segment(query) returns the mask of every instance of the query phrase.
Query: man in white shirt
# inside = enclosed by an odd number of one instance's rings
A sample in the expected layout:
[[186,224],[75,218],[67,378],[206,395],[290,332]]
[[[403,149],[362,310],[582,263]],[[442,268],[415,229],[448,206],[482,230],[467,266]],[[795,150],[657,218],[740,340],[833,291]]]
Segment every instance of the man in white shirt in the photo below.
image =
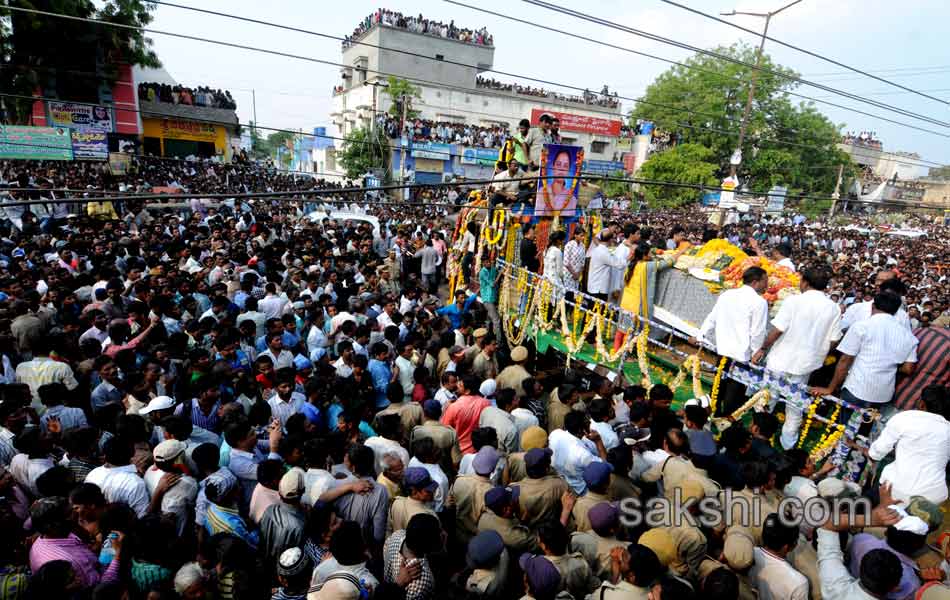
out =
[[[867,320],[872,315],[872,301],[865,301],[852,304],[845,312],[842,318],[841,325],[842,330],[847,330],[856,323]],[[893,271],[886,270],[878,273],[875,279],[875,283],[880,292],[889,292],[901,297],[907,289]],[[912,331],[912,325],[909,317],[904,307],[900,306],[895,316],[897,322]]]
[[276,283],[270,282],[265,285],[266,296],[258,302],[259,310],[265,314],[268,319],[281,317],[289,300],[283,295],[277,295]]
[[[807,384],[810,374],[821,367],[832,345],[841,339],[840,320],[840,308],[824,294],[829,280],[829,273],[823,269],[808,269],[803,273],[800,286],[801,294],[790,296],[783,301],[779,310],[772,322],[773,328],[767,336],[762,346],[752,357],[753,364],[759,364],[767,353],[767,368],[792,383]],[[801,411],[788,406],[785,422],[782,429],[781,442],[786,450],[792,448],[797,441],[802,418]]]
[[909,502],[911,497],[919,495],[940,506],[948,497],[946,478],[947,465],[950,460],[950,401],[943,386],[933,384],[922,391],[918,409],[899,412],[889,420],[880,435],[867,450],[868,457],[878,462],[894,450],[896,459],[882,470],[881,483],[891,483],[893,499]]
[[587,292],[596,298],[606,302],[610,291],[612,269],[626,269],[633,254],[632,251],[626,260],[611,251],[608,244],[613,235],[610,229],[604,229],[600,235],[600,243],[590,249],[590,260],[587,277]]
[[255,323],[255,336],[260,337],[266,334],[266,327],[267,315],[258,311],[258,300],[252,296],[248,296],[244,305],[244,312],[238,315],[235,322],[238,326],[247,319]]
[[[155,497],[163,492],[160,505],[162,513],[172,517],[176,525],[178,535],[183,535],[195,508],[198,490],[198,485],[195,479],[189,475],[181,473],[185,458],[186,444],[173,438],[162,442],[155,447],[153,454],[155,464],[146,471],[144,479],[146,488],[154,503]],[[160,485],[163,479],[167,474],[178,475],[178,481],[170,487]]]
[[[750,267],[743,275],[743,286],[722,292],[716,302],[713,309],[703,322],[699,332],[699,340],[705,341],[710,331],[714,332],[716,353],[733,361],[746,362],[761,348],[765,338],[768,319],[768,304],[762,296],[768,285],[768,274],[760,267]],[[744,400],[745,386],[730,378],[724,378],[721,383],[721,400],[719,404],[720,414],[729,414]]]
[[267,344],[267,349],[257,357],[266,356],[272,360],[275,370],[291,366],[293,366],[293,354],[283,348],[283,334],[280,332],[272,332],[266,336]]
[[590,430],[588,417],[580,411],[572,411],[565,416],[563,429],[552,430],[548,440],[548,446],[552,451],[552,466],[577,495],[581,495],[588,489],[583,477],[583,469],[592,462],[606,460],[607,452],[598,433]]
[[796,266],[790,257],[792,253],[790,245],[786,243],[780,243],[772,249],[772,259],[778,266],[785,267],[794,273],[796,270]]
[[848,330],[838,346],[841,356],[830,384],[824,388],[810,388],[813,394],[828,395],[833,393],[842,385],[841,398],[849,402],[882,405],[891,401],[894,393],[897,370],[908,375],[913,373],[917,360],[916,349],[919,341],[911,332],[897,321],[894,316],[900,307],[901,299],[891,292],[881,292],[874,297],[871,318],[857,323]]
[[120,437],[114,437],[106,442],[104,450],[105,464],[92,470],[86,477],[85,482],[95,484],[101,489],[106,500],[111,503],[124,503],[134,510],[138,517],[142,518],[148,513],[150,504],[150,497],[144,481],[138,474],[136,467],[131,461],[134,451],[132,443]]
[[508,161],[507,170],[498,173],[494,175],[489,189],[493,194],[491,199],[493,204],[512,204],[517,198],[521,182],[518,180],[524,175],[520,172],[518,162],[512,158]]
[[799,530],[797,526],[783,524],[776,514],[771,514],[766,518],[762,531],[762,546],[754,548],[753,555],[754,563],[748,574],[749,584],[758,591],[758,599],[763,600],[809,600],[809,580],[788,562],[787,555],[794,550],[799,540]]
[[622,267],[612,267],[610,277],[610,289],[609,293],[611,300],[619,302],[619,297],[624,287],[624,282],[627,266],[635,248],[639,242],[641,236],[638,226],[629,222],[623,229],[624,242],[620,244],[613,250],[613,254],[624,263]]

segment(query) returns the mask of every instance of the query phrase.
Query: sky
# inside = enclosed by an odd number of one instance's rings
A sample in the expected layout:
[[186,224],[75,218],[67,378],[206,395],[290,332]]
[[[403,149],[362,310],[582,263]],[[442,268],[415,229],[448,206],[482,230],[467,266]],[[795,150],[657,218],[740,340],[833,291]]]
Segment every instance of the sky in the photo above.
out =
[[[946,123],[939,125],[802,85],[795,92],[904,123],[898,124],[820,103],[815,106],[845,131],[874,131],[888,151],[916,152],[926,163],[950,164],[950,53],[939,24],[950,22],[950,4],[944,0],[804,0],[771,20],[769,36],[939,98],[942,102],[924,98],[769,41],[765,49],[777,62],[798,72],[806,79]],[[255,90],[258,125],[307,131],[328,124],[332,87],[341,81],[337,66],[150,33],[164,68],[182,85],[203,85],[232,90],[242,124],[254,119],[252,94]],[[669,64],[519,23],[440,0],[392,0],[385,8],[473,28],[487,27],[495,42],[494,69],[599,91],[604,85],[629,99],[639,98],[648,86]],[[341,58],[339,41],[159,4],[150,28],[339,63]],[[706,49],[739,41],[758,44],[758,37],[656,0],[625,2],[618,0],[587,0],[583,3],[553,0],[558,4],[624,25]],[[182,4],[338,36],[350,33],[360,20],[380,7],[379,0],[319,1],[179,0]],[[602,25],[579,20],[523,2],[492,0],[458,0],[463,3],[674,60],[684,60],[690,52]],[[775,0],[684,0],[680,3],[710,14],[732,11],[767,12],[785,4]],[[764,19],[746,16],[722,17],[750,29],[760,30]],[[483,75],[505,80],[518,80],[488,72]],[[635,104],[627,99],[623,109],[628,112]],[[544,86],[571,94],[572,89]],[[938,134],[912,129],[909,124]]]

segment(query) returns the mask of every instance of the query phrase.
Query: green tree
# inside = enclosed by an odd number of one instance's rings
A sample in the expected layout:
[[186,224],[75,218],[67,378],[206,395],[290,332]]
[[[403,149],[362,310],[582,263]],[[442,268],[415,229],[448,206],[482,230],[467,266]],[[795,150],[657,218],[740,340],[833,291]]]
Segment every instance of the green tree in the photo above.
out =
[[[667,151],[654,153],[643,165],[636,175],[642,179],[717,187],[719,183],[715,175],[720,166],[714,162],[715,154],[713,150],[698,144],[685,143],[676,146]],[[654,208],[679,206],[700,200],[700,191],[690,187],[680,187],[646,184],[641,184],[641,188],[649,205]]]
[[256,159],[262,159],[267,158],[271,155],[271,150],[265,139],[261,135],[255,124],[254,120],[249,123],[250,130],[251,146],[251,156]]
[[411,109],[414,99],[421,98],[421,90],[406,80],[390,76],[388,79],[388,87],[384,87],[384,93],[389,96],[390,102],[389,114],[397,118],[401,118],[403,109],[402,105],[404,96],[408,100],[406,118],[416,118],[420,112]]
[[[738,172],[740,182],[754,192],[763,193],[778,182],[797,192],[812,194],[830,194],[834,189],[839,164],[846,166],[845,183],[854,170],[850,158],[835,146],[840,137],[840,126],[836,126],[809,103],[793,104],[787,94],[798,85],[782,75],[797,75],[794,71],[775,64],[767,54],[762,57],[762,68],[778,74],[760,73],[755,92],[743,149],[743,161]],[[702,160],[716,165],[716,175],[728,175],[730,157],[735,148],[753,68],[726,60],[699,54],[684,61],[691,68],[675,66],[663,73],[648,87],[642,101],[631,114],[632,122],[639,118],[653,121],[659,131],[673,133],[678,142],[699,145],[712,151],[712,155]],[[716,48],[714,52],[748,64],[755,63],[755,49],[746,45]]]
[[[151,47],[151,40],[138,30],[14,11],[9,7],[33,9],[136,27],[146,26],[151,20],[155,4],[144,0],[111,0],[95,3],[91,0],[7,0],[0,8],[0,80],[0,89],[16,95],[32,96],[37,90],[44,96],[94,103],[100,102],[100,92],[113,84],[118,77],[120,65],[125,64],[157,67],[161,64]],[[31,111],[32,101],[7,97],[1,100],[11,122],[26,123]]]
[[381,169],[386,168],[388,151],[387,143],[382,131],[378,127],[374,133],[367,129],[363,128],[354,131],[345,138],[342,150],[338,153],[337,158],[339,164],[346,172],[348,178],[357,178],[374,169]]

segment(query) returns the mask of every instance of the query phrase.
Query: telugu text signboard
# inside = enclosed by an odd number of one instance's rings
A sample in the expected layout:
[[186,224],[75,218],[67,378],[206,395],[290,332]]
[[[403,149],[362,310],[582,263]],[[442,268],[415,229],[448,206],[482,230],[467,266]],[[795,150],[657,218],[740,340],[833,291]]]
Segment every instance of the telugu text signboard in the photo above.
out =
[[593,159],[585,161],[583,168],[585,173],[603,175],[610,175],[624,171],[624,163],[620,161],[600,160]]
[[498,149],[468,147],[463,149],[460,161],[463,164],[474,164],[484,166],[493,166],[498,161],[499,153]]
[[108,149],[108,134],[99,132],[89,132],[71,131],[74,159],[83,159],[106,160],[109,154]]
[[0,126],[0,159],[49,160],[73,160],[73,153],[70,132],[69,128],[36,127],[30,126]]
[[558,119],[560,123],[560,130],[564,131],[581,132],[611,136],[619,136],[622,124],[621,120],[552,111],[534,107],[531,112],[531,124],[534,126],[538,125],[541,115],[546,114]]
[[51,123],[54,127],[66,127],[83,132],[90,132],[109,133],[113,132],[113,122],[111,109],[107,107],[78,103],[49,101],[49,108]]
[[415,158],[424,158],[443,161],[446,160],[451,160],[453,154],[452,145],[432,142],[421,142],[419,143],[413,142],[412,146],[411,155]]

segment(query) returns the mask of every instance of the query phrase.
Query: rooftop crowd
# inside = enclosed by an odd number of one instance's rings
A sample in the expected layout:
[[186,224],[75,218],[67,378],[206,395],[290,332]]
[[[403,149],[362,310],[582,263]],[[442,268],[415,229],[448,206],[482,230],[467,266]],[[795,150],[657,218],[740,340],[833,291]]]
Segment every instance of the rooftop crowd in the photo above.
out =
[[[538,253],[535,228],[524,225],[520,264],[568,288],[613,298],[640,262],[663,262],[651,252],[719,235],[803,272],[801,301],[786,301],[767,336],[762,311],[763,272],[748,269],[742,287],[722,293],[703,333],[719,354],[737,361],[757,361],[804,382],[821,367],[833,341],[849,370],[811,383],[882,407],[889,420],[866,454],[883,465],[883,487],[848,484],[785,442],[788,420],[764,411],[714,437],[702,398],[672,411],[673,391],[661,384],[650,390],[568,366],[556,352],[507,343],[498,311],[501,270],[489,254],[452,299],[445,294],[447,253],[469,256],[477,250],[477,230],[464,230],[452,249],[453,219],[409,206],[371,208],[381,223],[378,233],[368,221],[310,221],[299,201],[259,198],[152,211],[127,198],[75,213],[68,196],[41,188],[135,191],[173,185],[198,193],[304,190],[323,185],[259,166],[144,160],[127,176],[114,176],[91,163],[3,163],[4,202],[44,199],[28,209],[7,205],[0,229],[0,598],[377,599],[638,599],[663,600],[947,598],[948,542],[933,539],[942,527],[950,433],[950,336],[946,230],[926,225],[927,238],[897,242],[791,216],[766,223],[742,222],[714,232],[698,210],[656,211],[610,219],[594,240],[553,231],[544,255]],[[618,503],[631,499],[669,498],[692,505],[725,490],[748,499],[765,509],[739,524],[717,528],[693,520],[630,523]],[[788,525],[775,514],[783,497],[836,499],[856,494],[874,498],[874,511],[816,524]],[[721,402],[741,401],[744,391],[725,381]]]
[[865,147],[883,151],[883,145],[881,141],[876,138],[876,132],[862,131],[855,135],[853,132],[849,132],[842,137],[842,143],[852,145]]
[[403,14],[399,12],[381,8],[362,20],[350,35],[345,37],[343,44],[344,49],[349,47],[374,27],[380,24],[390,27],[400,28],[416,33],[451,39],[467,43],[488,46],[493,45],[493,38],[484,27],[478,30],[457,27],[452,19],[448,24],[427,18],[421,14],[417,16]]
[[138,84],[138,91],[139,98],[147,101],[236,110],[236,104],[229,91],[200,86],[196,88],[152,82]]
[[[406,127],[411,129],[413,142],[419,142],[432,141],[441,143],[488,148],[499,148],[510,133],[507,125],[482,126],[462,123],[438,122],[426,119],[412,119],[407,121]],[[387,136],[393,140],[401,136],[399,119],[387,114],[382,114],[377,116],[377,126],[383,127]]]
[[529,86],[523,86],[517,83],[505,83],[488,77],[476,76],[476,86],[489,89],[504,91],[511,91],[524,95],[546,98],[551,98],[567,102],[600,106],[611,108],[616,108],[620,106],[620,102],[615,91],[611,96],[606,84],[599,95],[586,89],[580,96],[574,95],[568,95]]

